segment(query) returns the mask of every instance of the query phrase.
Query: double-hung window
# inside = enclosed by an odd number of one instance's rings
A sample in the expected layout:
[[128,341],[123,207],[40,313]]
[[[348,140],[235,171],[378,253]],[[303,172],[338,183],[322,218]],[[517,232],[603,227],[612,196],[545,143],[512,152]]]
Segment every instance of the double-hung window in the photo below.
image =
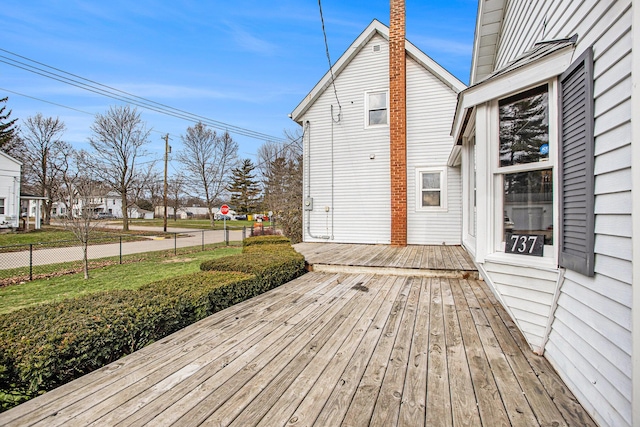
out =
[[380,126],[388,126],[389,122],[388,121],[389,99],[387,90],[383,90],[379,91],[373,91],[365,92],[365,128]]
[[4,198],[0,198],[0,214],[3,215],[5,214],[5,200]]
[[417,210],[446,210],[447,206],[446,177],[446,168],[418,168],[416,171],[416,179],[417,189],[416,206]]
[[554,256],[552,248],[554,241],[554,161],[550,147],[555,146],[551,131],[550,96],[551,83],[530,89],[498,101],[498,113],[499,119],[498,164],[495,170],[497,200],[501,202],[501,206],[497,206],[496,214],[501,217],[497,220],[502,226],[499,250],[511,244],[515,236],[535,236],[544,243],[546,256]]

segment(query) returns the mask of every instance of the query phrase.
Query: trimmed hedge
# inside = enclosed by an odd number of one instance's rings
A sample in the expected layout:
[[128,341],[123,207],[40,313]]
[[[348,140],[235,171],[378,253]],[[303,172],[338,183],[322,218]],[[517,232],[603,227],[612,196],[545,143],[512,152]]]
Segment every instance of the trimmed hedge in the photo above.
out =
[[216,312],[287,282],[304,273],[304,258],[288,244],[278,240],[278,244],[250,243],[243,253],[205,262],[201,266],[201,272],[155,282],[135,290],[102,292],[60,302],[27,308],[0,316],[0,410],[4,410],[79,377],[118,359]]
[[290,239],[284,236],[280,235],[263,235],[261,236],[256,236],[248,238],[243,241],[243,247],[249,247],[257,245],[262,245],[266,244],[271,245],[276,245],[280,244],[285,245],[291,245]]

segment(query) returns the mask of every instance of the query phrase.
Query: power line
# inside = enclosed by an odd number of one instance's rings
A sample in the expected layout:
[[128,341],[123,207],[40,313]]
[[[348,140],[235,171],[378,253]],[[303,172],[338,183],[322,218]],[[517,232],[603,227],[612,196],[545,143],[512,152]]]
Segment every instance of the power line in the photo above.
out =
[[[217,129],[227,131],[263,141],[277,141],[284,142],[284,139],[212,119],[195,114],[144,98],[132,94],[62,70],[34,60],[7,50],[0,48],[1,51],[31,63],[22,61],[0,54],[0,62],[48,78],[91,92],[163,114],[171,116],[192,122],[201,122]],[[35,66],[29,63],[36,64],[42,67]]]
[[[65,105],[46,100],[28,95],[15,91],[0,87],[0,91],[3,91],[7,92],[24,97],[41,102],[46,103],[63,108],[79,112],[88,115],[94,116],[96,114],[82,110]],[[151,132],[159,133],[163,135],[167,132],[156,131],[158,130],[150,129]]]
[[[330,55],[324,21],[321,0],[318,1],[320,16],[325,47],[326,55],[328,61],[329,69],[331,76],[331,82],[333,87],[334,93],[339,109],[338,118],[338,122],[340,121],[341,111],[341,105],[338,97],[337,90],[335,84],[335,77],[333,71],[332,63],[330,57]],[[332,114],[332,121],[333,119],[333,112]]]
[[[21,93],[19,92],[0,87],[0,91],[3,91],[38,101],[79,112],[85,114],[95,116],[95,114],[82,110],[71,107],[66,105],[53,102]],[[301,140],[304,136],[304,129],[303,131],[303,135],[288,142],[281,147],[281,153],[284,153],[287,149]],[[265,159],[265,160],[257,164],[256,167],[259,167],[267,163],[271,159]],[[159,161],[161,159],[156,159],[144,162],[138,164],[146,164]],[[157,130],[151,129],[151,133],[152,132],[158,133],[164,135],[168,133],[162,132]],[[176,172],[180,172],[171,164],[172,169]],[[279,153],[276,153],[276,158],[278,157]],[[174,137],[177,136],[169,134]]]

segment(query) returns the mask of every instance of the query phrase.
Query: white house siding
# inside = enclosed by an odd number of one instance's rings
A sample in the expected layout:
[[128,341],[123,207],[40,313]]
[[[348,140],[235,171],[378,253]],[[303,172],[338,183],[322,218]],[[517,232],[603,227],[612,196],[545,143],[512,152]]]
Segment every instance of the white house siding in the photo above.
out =
[[493,286],[497,293],[497,296],[512,316],[534,351],[541,353],[550,316],[554,306],[554,298],[560,273],[556,270],[512,265],[506,263],[486,262],[479,267],[483,274]]
[[595,277],[589,278],[570,271],[566,271],[546,349],[546,355],[583,404],[601,425],[618,426],[631,425],[631,291],[632,277],[631,254],[631,110],[631,1],[586,1],[559,0],[534,2],[510,1],[506,7],[502,35],[497,52],[497,68],[501,67],[543,38],[547,40],[579,35],[575,58],[592,44],[594,53],[595,139],[595,210],[596,214]]
[[[364,130],[364,109],[365,91],[388,89],[388,41],[376,34],[352,60],[350,64],[336,78],[335,83],[339,100],[342,107],[340,121],[336,123],[331,121],[331,105],[336,121],[339,110],[333,89],[329,87],[308,110],[302,119],[303,125],[309,120],[309,126],[305,126],[305,178],[311,178],[305,183],[304,196],[313,198],[313,210],[304,212],[304,241],[329,241],[347,243],[390,243],[390,196],[389,131],[388,126]],[[380,45],[380,52],[373,52],[373,45]],[[334,146],[332,167],[332,126]],[[332,168],[333,172],[333,201],[332,196]],[[310,220],[310,233],[306,230]]]
[[18,227],[20,212],[20,184],[21,164],[17,161],[8,156],[0,152],[0,197],[5,199],[4,214],[0,215],[0,223],[3,222],[9,223],[11,227]]
[[446,167],[453,142],[450,135],[451,125],[455,111],[457,94],[440,80],[410,57],[407,57],[407,136],[408,238],[408,244],[460,244],[461,234],[461,206],[462,202],[461,173],[460,168],[447,168],[447,212],[430,212],[416,210],[416,168],[425,167]]

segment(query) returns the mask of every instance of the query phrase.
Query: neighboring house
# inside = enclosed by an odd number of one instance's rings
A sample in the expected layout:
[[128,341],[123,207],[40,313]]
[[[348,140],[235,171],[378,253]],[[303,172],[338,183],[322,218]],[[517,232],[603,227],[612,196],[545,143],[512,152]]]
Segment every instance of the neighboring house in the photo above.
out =
[[[95,195],[88,198],[87,203],[91,206],[89,207],[95,214],[102,213],[107,213],[112,215],[117,218],[123,218],[122,201],[120,194],[114,191],[109,191],[103,195]],[[73,203],[72,210],[74,216],[79,216],[81,211],[84,209],[84,200],[81,198],[76,198]]]
[[[375,19],[355,41],[291,114],[291,118],[303,127],[304,157],[304,192],[303,241],[310,242],[421,244],[460,244],[461,204],[461,184],[460,169],[446,165],[452,144],[449,127],[455,111],[457,95],[466,86],[402,36],[395,61],[406,60],[406,111],[406,162],[394,163],[395,144],[391,139],[397,134],[392,112],[393,89],[390,85],[390,49],[389,28]],[[398,209],[393,205],[398,184],[404,197],[403,205]]]
[[21,162],[1,151],[0,152],[0,228],[18,228],[20,215],[20,190]]
[[22,193],[20,196],[20,200],[21,208],[20,207],[22,225],[24,230],[29,230],[30,220],[32,217],[34,221],[34,227],[36,230],[41,229],[43,216],[43,204],[47,199],[46,197]]
[[[203,218],[208,217],[209,212],[207,207],[202,207],[192,206],[190,207],[183,207],[177,209],[177,214],[178,218],[183,219],[188,219],[196,217]],[[160,218],[163,217],[164,207],[162,206],[155,206],[155,215]],[[173,218],[174,212],[174,208],[168,205],[167,209],[167,213],[169,217]],[[213,208],[214,213],[219,209]]]
[[141,208],[136,205],[131,206],[133,207],[128,208],[128,218],[133,219],[153,219],[154,217],[154,212],[149,210],[146,210]]
[[[448,165],[461,167],[463,179],[462,241],[474,258],[483,277],[515,321],[534,352],[545,355],[581,403],[601,426],[640,425],[640,296],[640,202],[636,187],[640,182],[639,128],[640,102],[638,49],[640,6],[636,0],[587,1],[553,0],[540,1],[479,0],[470,87],[461,93],[451,133],[456,143]],[[524,255],[541,251],[541,256]]]

